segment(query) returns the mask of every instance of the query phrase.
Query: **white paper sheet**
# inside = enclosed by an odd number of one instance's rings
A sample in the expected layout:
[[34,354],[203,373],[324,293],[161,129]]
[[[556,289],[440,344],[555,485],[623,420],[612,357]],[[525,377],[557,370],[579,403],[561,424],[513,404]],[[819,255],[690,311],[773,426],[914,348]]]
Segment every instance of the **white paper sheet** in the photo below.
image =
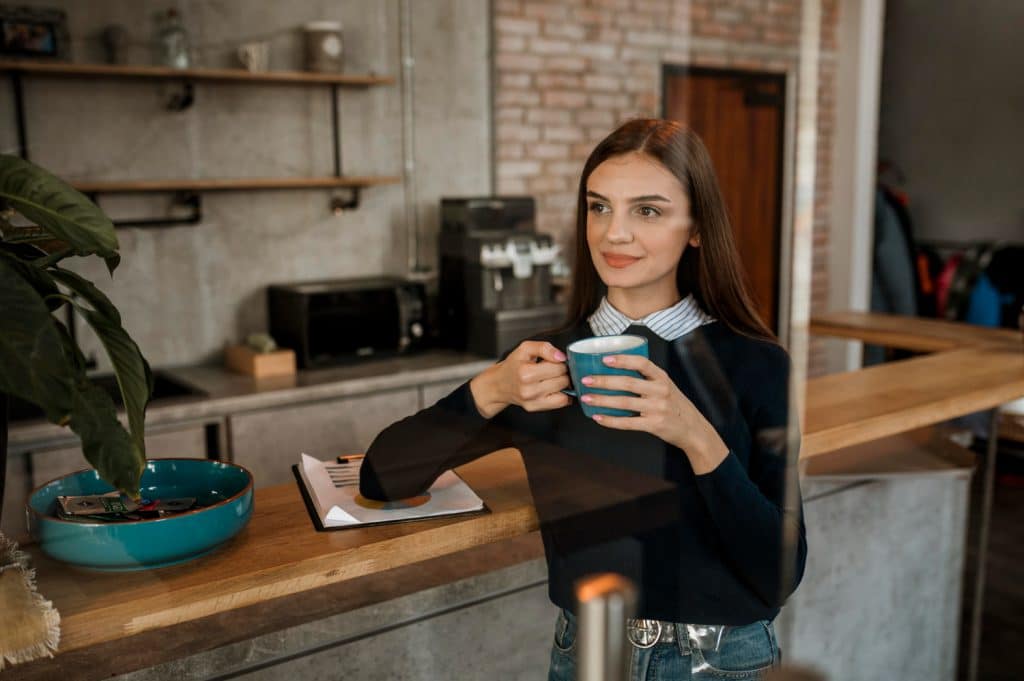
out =
[[[370,523],[393,522],[403,520],[447,515],[481,510],[484,506],[482,501],[465,482],[450,470],[443,473],[428,490],[430,499],[421,505],[402,508],[369,508],[356,500],[358,493],[358,483],[335,487],[324,463],[303,453],[299,467],[300,475],[304,481],[324,527],[353,526]],[[356,471],[364,459],[356,459],[350,464]]]

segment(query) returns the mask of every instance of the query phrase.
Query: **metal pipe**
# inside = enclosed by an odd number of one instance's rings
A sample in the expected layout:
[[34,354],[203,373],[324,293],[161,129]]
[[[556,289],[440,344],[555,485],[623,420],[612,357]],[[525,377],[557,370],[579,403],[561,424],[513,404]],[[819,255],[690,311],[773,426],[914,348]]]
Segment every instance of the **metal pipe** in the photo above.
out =
[[991,411],[987,444],[980,515],[980,525],[975,573],[975,583],[972,603],[967,675],[968,681],[977,681],[982,629],[982,619],[986,576],[987,558],[998,451],[998,436],[1000,417],[1000,409],[996,408]]
[[28,149],[23,87],[21,74],[13,71],[10,75],[12,86],[14,101],[19,155],[25,160],[29,160],[29,153]]
[[636,589],[631,581],[616,573],[605,573],[586,577],[576,583],[575,588],[578,611],[577,650],[578,681],[623,681],[629,678],[630,655],[626,652],[626,621],[635,615],[637,598]]
[[415,157],[415,132],[414,109],[415,81],[414,77],[415,63],[412,44],[412,13],[410,0],[402,0],[400,6],[400,57],[402,69],[402,139],[404,167],[403,172],[403,184],[405,200],[405,215],[407,238],[407,273],[413,274],[429,268],[420,265],[420,241],[418,213],[416,208]]
[[338,97],[338,84],[332,83],[330,88],[331,108],[333,154],[334,170],[334,177],[342,177],[341,154],[340,129]]

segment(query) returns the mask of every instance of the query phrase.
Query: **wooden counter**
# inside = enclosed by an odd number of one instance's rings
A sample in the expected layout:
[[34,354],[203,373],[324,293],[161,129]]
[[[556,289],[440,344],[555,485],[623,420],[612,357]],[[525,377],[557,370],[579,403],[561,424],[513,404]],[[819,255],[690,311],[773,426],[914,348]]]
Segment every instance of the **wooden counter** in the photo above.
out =
[[808,381],[806,395],[806,419],[801,457],[809,457],[942,421],[958,416],[995,407],[1024,395],[1024,351],[1020,347],[992,346],[988,347],[967,347],[848,372],[815,378]]
[[[51,678],[75,665],[91,664],[97,677],[150,665],[252,635],[256,631],[310,619],[328,607],[347,609],[395,594],[403,580],[407,589],[418,564],[435,566],[422,577],[467,574],[471,569],[451,557],[477,555],[480,573],[502,560],[539,556],[538,523],[521,459],[515,450],[502,450],[457,469],[491,509],[490,514],[450,520],[436,520],[327,533],[315,533],[294,483],[257,491],[252,522],[235,540],[211,555],[180,566],[146,572],[112,575],[80,572],[54,562],[28,546],[37,571],[39,592],[54,602],[62,617],[61,653],[53,660],[41,660],[7,670],[5,678]],[[809,380],[802,458],[914,429],[1024,396],[1024,354],[1017,336],[963,328],[943,322],[892,326],[892,320],[846,316],[811,325],[814,332],[837,329],[850,335],[859,324],[874,341],[889,337],[917,348],[943,346],[937,354]],[[496,546],[513,546],[505,554],[485,552]],[[394,579],[395,570],[405,570],[403,579]],[[357,583],[364,596],[357,597],[352,589]]]
[[884,346],[926,352],[935,352],[959,348],[995,345],[1020,349],[1024,348],[1020,332],[1007,329],[986,327],[942,320],[875,313],[846,311],[825,313],[813,316],[810,326],[811,335],[844,337]]
[[209,556],[176,567],[128,573],[101,573],[71,569],[30,547],[40,592],[53,601],[61,614],[61,651],[69,651],[348,580],[532,532],[539,528],[521,458],[515,450],[501,450],[457,469],[492,512],[458,519],[443,519],[316,533],[295,483],[256,490],[252,520],[236,538]]

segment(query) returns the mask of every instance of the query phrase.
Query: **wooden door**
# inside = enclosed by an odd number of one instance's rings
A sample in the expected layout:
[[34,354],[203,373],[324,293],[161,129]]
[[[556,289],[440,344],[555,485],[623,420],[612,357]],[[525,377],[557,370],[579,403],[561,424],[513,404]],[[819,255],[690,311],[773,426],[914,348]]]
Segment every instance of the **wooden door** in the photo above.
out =
[[782,74],[686,67],[665,65],[663,69],[663,117],[684,122],[700,135],[708,149],[715,168],[747,278],[758,310],[765,322],[778,334],[779,269],[781,241],[782,169],[785,93],[785,80]]

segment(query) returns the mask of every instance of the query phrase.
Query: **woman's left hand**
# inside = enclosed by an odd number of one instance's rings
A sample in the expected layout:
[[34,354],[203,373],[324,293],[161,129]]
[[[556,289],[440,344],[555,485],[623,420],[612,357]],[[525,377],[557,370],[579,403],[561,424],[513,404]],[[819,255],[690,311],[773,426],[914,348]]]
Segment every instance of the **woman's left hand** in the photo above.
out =
[[696,475],[713,471],[726,457],[729,450],[715,429],[675,384],[665,371],[646,358],[638,355],[611,355],[603,358],[606,365],[639,372],[644,378],[613,375],[594,375],[582,378],[584,385],[593,388],[631,392],[638,396],[587,394],[579,399],[591,405],[639,412],[637,416],[623,416],[595,415],[593,420],[605,427],[647,432],[681,449],[687,456]]

